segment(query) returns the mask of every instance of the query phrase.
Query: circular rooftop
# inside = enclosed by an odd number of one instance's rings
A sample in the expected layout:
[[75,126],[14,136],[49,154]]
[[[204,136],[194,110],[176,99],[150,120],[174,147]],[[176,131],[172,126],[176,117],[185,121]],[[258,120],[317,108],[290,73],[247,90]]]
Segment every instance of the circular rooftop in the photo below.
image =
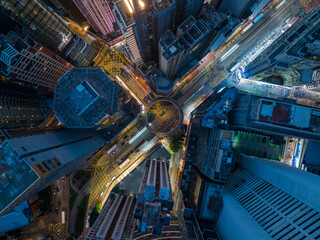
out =
[[144,115],[143,120],[148,130],[156,135],[161,136],[165,136],[174,134],[180,127],[182,123],[183,119],[183,112],[181,108],[178,103],[174,100],[168,97],[160,97],[152,100],[147,106]]

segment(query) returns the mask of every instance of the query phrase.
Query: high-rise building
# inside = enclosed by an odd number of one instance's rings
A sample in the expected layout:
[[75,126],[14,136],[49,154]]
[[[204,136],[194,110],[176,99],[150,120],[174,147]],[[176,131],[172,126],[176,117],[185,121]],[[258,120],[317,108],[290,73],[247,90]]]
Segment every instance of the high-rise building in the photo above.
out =
[[183,22],[177,29],[177,36],[176,38],[172,32],[168,31],[160,38],[159,47],[159,67],[167,76],[172,78],[174,76],[186,66],[191,64],[193,60],[197,58],[200,59],[207,45],[210,41],[212,37],[212,28],[210,23],[206,20],[201,19],[197,20],[192,16],[191,16]]
[[21,137],[36,135],[48,133],[51,133],[64,130],[64,128],[63,126],[53,127],[30,126],[26,127],[21,127],[24,125],[20,125],[16,127],[18,128],[1,128],[0,133],[0,144],[5,141],[5,140],[10,139]]
[[155,52],[156,57],[158,53],[157,48],[158,50],[158,44],[162,35],[168,30],[173,30],[174,21],[175,15],[175,6],[174,2],[167,0],[153,0],[151,8],[152,12],[153,24],[154,24],[153,29],[154,43],[153,43],[155,51]]
[[105,143],[104,139],[97,133],[93,131],[87,131],[70,130],[60,132],[37,135],[11,139],[4,142],[0,147],[1,172],[0,179],[1,177],[0,208],[0,214],[10,210],[18,204],[29,198],[33,194],[48,186],[61,177],[78,168],[88,161]]
[[[230,175],[228,180],[222,193],[223,201],[223,206],[216,224],[217,231],[223,240],[240,239],[318,239],[320,236],[320,190],[319,186],[320,180],[320,176],[306,172],[296,168],[291,167],[281,162],[251,157],[243,155],[241,159],[239,168]],[[229,230],[232,225],[232,231]]]
[[102,0],[73,0],[73,1],[79,9],[84,16],[88,21],[95,31],[100,31],[103,35],[107,35],[112,32],[114,31],[114,29],[113,25],[116,21],[110,7],[108,3],[108,1]]
[[85,239],[88,240],[102,240],[106,239],[121,240],[131,240],[135,229],[135,225],[134,212],[136,203],[136,199],[134,196],[118,195],[109,197],[107,201],[104,205],[97,219],[87,235]]
[[133,31],[136,39],[140,54],[143,60],[144,61],[153,60],[156,55],[155,51],[156,51],[154,44],[155,40],[154,39],[154,21],[152,12],[149,5],[141,4],[141,1],[133,0],[133,4],[135,24],[133,27]]
[[18,84],[0,80],[0,129],[7,128],[28,127],[26,126],[39,125],[44,118],[44,114],[41,109],[40,104],[40,98],[34,89],[30,87]]
[[302,17],[298,20],[263,52],[251,63],[247,66],[242,76],[257,80],[261,80],[273,76],[277,76],[283,80],[285,85],[296,85],[302,82],[304,84],[311,83],[313,69],[320,66],[319,60],[320,58],[320,37],[319,33],[320,29],[319,25],[320,23],[320,13],[316,11],[316,9]]
[[135,212],[135,216],[139,221],[138,230],[142,232],[146,232],[149,226],[153,228],[152,233],[156,235],[161,235],[163,226],[169,226],[171,221],[171,217],[168,213],[173,207],[173,200],[170,182],[166,163],[162,161],[152,160],[147,162],[141,183],[139,189],[137,202],[137,206]]
[[0,71],[5,75],[7,79],[20,81],[32,84],[33,85],[43,87],[51,91],[53,91],[55,85],[58,81],[65,73],[73,68],[73,66],[62,58],[48,49],[28,38],[25,40],[20,37],[15,33],[11,31],[7,36],[0,35],[0,40],[1,44],[0,49]]
[[183,59],[184,53],[185,50],[183,45],[173,33],[172,31],[168,30],[166,33],[161,36],[159,43],[159,66],[161,70],[166,76],[170,78],[174,77],[177,73],[181,65]]
[[225,11],[225,12],[229,11],[231,12],[233,16],[244,19],[249,17],[252,14],[253,10],[253,5],[258,1],[254,0],[235,0],[237,1],[231,0],[223,0],[220,5],[218,9],[220,11]]
[[78,66],[92,66],[93,63],[99,53],[98,50],[100,49],[97,49],[91,45],[87,43],[82,39],[78,36],[75,36],[69,43],[66,47],[64,52],[63,53],[67,60],[71,59],[70,60]]
[[107,76],[107,74],[100,68],[75,68],[63,76],[55,87],[54,110],[58,119],[68,128],[92,128],[104,122],[110,116],[117,112],[119,86]]
[[[139,50],[136,38],[133,31],[133,27],[135,24],[135,20],[133,16],[133,7],[130,3],[125,0],[118,0],[114,5],[113,12],[121,31],[124,36],[125,40],[125,47],[124,51],[129,58],[130,58],[132,62],[138,65],[142,63],[142,59]],[[127,2],[128,4],[125,3]]]
[[27,28],[35,40],[41,44],[48,47],[54,51],[62,51],[66,45],[72,37],[72,33],[68,28],[62,21],[53,11],[49,10],[47,6],[40,0],[23,0],[19,1],[11,0],[1,1],[0,4],[1,7],[0,10],[1,11],[8,16],[24,27]]
[[200,13],[200,11],[204,2],[204,0],[176,0],[176,12],[175,25],[176,23],[175,29],[183,22],[188,18],[191,16],[193,16],[197,20]]
[[224,183],[227,179],[227,177],[230,173],[233,166],[233,157],[232,144],[234,136],[234,132],[230,130],[223,130],[228,128],[228,113],[231,109],[236,96],[236,88],[228,89],[226,88],[219,93],[211,96],[197,108],[196,112],[193,114],[191,122],[191,129],[187,148],[186,161],[192,162],[200,171],[203,174],[214,182],[219,183]]
[[315,108],[298,105],[288,101],[288,102],[265,98],[243,93],[238,93],[234,108],[230,112],[230,124],[234,126],[239,130],[244,129],[248,129],[262,132],[271,133],[277,135],[296,137],[320,141],[320,129],[319,125],[320,119],[320,111]]

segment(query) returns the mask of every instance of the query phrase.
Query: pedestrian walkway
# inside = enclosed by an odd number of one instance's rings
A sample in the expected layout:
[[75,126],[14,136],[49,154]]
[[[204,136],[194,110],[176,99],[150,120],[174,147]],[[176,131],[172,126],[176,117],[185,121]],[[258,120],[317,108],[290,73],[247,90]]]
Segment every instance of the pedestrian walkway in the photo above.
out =
[[51,226],[49,226],[49,232],[52,234],[50,234],[53,238],[55,240],[65,240],[69,237],[68,230],[68,226],[67,221],[65,224],[61,223],[58,223]]

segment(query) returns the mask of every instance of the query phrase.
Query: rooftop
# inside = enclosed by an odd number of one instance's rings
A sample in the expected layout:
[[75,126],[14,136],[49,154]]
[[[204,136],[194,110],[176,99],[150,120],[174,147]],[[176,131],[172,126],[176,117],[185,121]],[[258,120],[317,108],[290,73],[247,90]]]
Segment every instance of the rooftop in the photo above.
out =
[[112,115],[117,111],[117,102],[119,86],[109,78],[103,70],[99,68],[75,68],[63,76],[55,88],[55,99],[54,110],[58,118],[66,127],[79,128],[92,128],[107,116]]
[[34,183],[40,178],[29,165],[23,160],[18,159],[19,155],[9,142],[5,141],[0,147],[0,162],[3,167],[4,171],[1,171],[0,180],[0,213],[12,202],[17,198],[24,192]]
[[171,7],[173,5],[168,1],[170,0],[153,0],[152,3],[153,9],[158,12],[160,12],[165,10]]
[[146,76],[148,80],[153,82],[155,89],[158,94],[167,94],[172,91],[172,90],[174,86],[172,82],[166,77],[165,77],[159,69],[156,68],[152,70],[152,72],[148,75]]
[[299,128],[309,128],[310,124],[312,109],[310,108],[283,103],[270,101],[266,100],[261,100],[261,109],[259,119],[259,121],[274,124],[279,124],[288,125]]

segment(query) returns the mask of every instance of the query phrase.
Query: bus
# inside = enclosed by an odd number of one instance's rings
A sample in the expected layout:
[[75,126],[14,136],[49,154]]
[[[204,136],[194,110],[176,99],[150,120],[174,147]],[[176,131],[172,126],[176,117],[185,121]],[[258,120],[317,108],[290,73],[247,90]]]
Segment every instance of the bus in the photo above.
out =
[[112,146],[107,152],[107,154],[109,154],[114,151],[117,147],[116,143],[115,145]]
[[261,19],[264,14],[262,12],[260,15],[256,17],[253,21],[255,23],[259,20]]
[[282,6],[285,4],[286,0],[282,0],[274,9],[276,11]]
[[253,23],[251,23],[241,31],[241,34],[243,34],[253,26]]
[[63,210],[61,213],[62,220],[62,224],[65,224],[66,220],[66,212]]

